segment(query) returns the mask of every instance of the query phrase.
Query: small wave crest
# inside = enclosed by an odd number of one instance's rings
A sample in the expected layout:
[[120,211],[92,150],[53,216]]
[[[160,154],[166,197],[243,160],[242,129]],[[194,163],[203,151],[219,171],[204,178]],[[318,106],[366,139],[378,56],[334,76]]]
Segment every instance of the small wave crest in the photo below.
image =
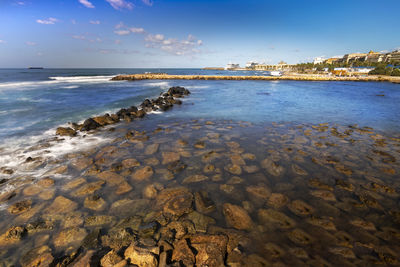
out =
[[60,82],[67,83],[101,83],[110,81],[114,76],[57,76],[53,77],[49,77],[49,79]]

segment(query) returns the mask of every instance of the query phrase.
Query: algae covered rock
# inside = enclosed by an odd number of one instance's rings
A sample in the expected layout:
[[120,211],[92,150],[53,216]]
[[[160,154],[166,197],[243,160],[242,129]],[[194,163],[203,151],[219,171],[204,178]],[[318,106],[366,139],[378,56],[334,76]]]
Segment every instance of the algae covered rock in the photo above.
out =
[[240,230],[250,230],[253,225],[253,223],[251,219],[246,210],[239,206],[228,203],[223,204],[223,213],[225,217],[225,219],[228,225]]

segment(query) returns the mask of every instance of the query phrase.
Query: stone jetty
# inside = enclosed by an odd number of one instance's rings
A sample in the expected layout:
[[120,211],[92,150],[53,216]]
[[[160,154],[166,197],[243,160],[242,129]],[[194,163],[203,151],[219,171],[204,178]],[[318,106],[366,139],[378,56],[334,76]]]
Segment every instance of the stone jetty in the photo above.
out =
[[371,76],[339,76],[341,77],[333,76],[322,75],[304,74],[297,74],[299,75],[292,74],[280,76],[237,76],[215,75],[176,75],[162,74],[159,73],[155,74],[142,74],[120,75],[112,78],[113,81],[128,80],[128,81],[143,80],[263,80],[267,81],[282,80],[309,81],[364,81],[368,82],[377,81],[383,81],[387,82],[400,83],[400,77],[390,76]]

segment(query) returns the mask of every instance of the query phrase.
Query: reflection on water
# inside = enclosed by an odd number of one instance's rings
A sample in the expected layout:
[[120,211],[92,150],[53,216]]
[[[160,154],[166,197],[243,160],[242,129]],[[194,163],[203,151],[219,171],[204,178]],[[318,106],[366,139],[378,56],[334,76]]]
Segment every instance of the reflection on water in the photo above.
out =
[[[126,260],[139,265],[160,263],[205,266],[268,266],[274,264],[278,266],[351,266],[399,265],[400,248],[399,167],[400,139],[383,135],[370,128],[322,124],[255,124],[244,122],[193,120],[177,120],[173,123],[163,124],[160,117],[157,127],[154,120],[145,120],[119,126],[111,133],[115,139],[110,144],[85,152],[67,155],[64,159],[54,162],[54,168],[41,181],[26,177],[13,181],[20,185],[13,191],[0,195],[2,206],[0,228],[0,266],[22,265],[31,266],[35,263],[76,264],[87,261],[105,266]],[[43,168],[33,160],[27,163],[34,168]]]

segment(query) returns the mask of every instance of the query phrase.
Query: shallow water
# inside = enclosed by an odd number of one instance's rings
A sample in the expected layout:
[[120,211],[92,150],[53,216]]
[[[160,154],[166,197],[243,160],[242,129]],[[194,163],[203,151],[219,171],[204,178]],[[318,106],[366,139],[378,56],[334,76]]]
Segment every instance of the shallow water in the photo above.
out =
[[[0,234],[1,257],[6,264],[18,264],[19,258],[33,248],[45,245],[49,247],[54,258],[59,261],[66,255],[71,256],[79,248],[78,255],[84,255],[87,249],[95,249],[102,256],[118,243],[112,233],[122,231],[121,224],[126,225],[141,244],[158,245],[163,240],[175,245],[178,238],[169,236],[167,229],[178,223],[189,223],[192,227],[184,237],[189,240],[200,233],[228,236],[230,241],[224,263],[235,263],[234,255],[239,253],[239,265],[266,266],[279,263],[288,266],[374,266],[380,264],[399,266],[400,236],[399,183],[398,178],[399,168],[400,139],[369,128],[350,127],[332,124],[258,123],[216,120],[194,120],[172,119],[167,121],[161,115],[149,120],[141,120],[128,124],[120,124],[106,135],[115,141],[81,153],[69,154],[55,162],[49,163],[59,174],[48,173],[51,180],[19,179],[21,186],[9,200],[2,195],[2,203],[11,205],[1,211],[1,218],[10,218],[0,223]],[[197,200],[190,200],[190,206],[180,211],[179,206],[171,209],[181,212],[178,217],[168,217],[164,206],[157,205],[165,189],[184,186],[191,196],[204,192],[211,204],[205,209],[198,205]],[[251,220],[243,225],[232,223],[223,211],[227,202],[247,213]],[[99,245],[82,249],[83,237],[99,228]],[[18,225],[28,229],[22,240],[7,238],[7,229]],[[63,211],[54,208],[56,196],[64,196]],[[156,221],[156,232],[143,234],[143,227]],[[30,200],[29,205],[15,205]],[[137,174],[146,166],[148,171]],[[157,213],[161,209],[163,216]]]

